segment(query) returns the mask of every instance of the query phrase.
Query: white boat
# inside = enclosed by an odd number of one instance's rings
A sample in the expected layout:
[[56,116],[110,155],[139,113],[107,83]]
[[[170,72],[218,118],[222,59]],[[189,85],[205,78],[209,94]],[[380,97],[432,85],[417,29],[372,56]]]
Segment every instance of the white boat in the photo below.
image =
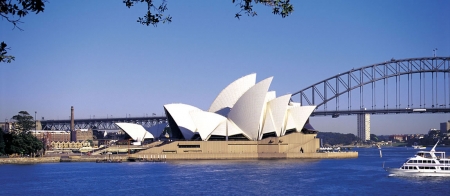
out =
[[426,149],[426,147],[419,145],[418,146],[416,142],[415,141],[414,145],[411,146],[415,149]]
[[425,149],[427,148],[423,146],[413,145],[412,147],[415,149]]
[[389,176],[450,176],[450,159],[445,157],[445,152],[436,152],[435,149],[438,143],[429,151],[418,151],[414,157],[410,157],[400,168],[384,168],[389,174]]
[[328,147],[320,147],[320,151],[332,151],[333,149],[334,148]]

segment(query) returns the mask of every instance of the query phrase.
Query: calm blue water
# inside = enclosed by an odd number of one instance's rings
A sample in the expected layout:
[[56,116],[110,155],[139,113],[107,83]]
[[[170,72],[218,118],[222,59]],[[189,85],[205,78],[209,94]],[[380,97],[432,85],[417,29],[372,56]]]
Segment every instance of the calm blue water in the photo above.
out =
[[[110,164],[84,163],[62,163],[23,165],[0,165],[0,195],[320,195],[355,195],[359,194],[372,195],[422,195],[441,194],[448,195],[450,191],[450,178],[440,177],[388,177],[386,172],[382,169],[382,165],[399,167],[409,156],[414,155],[416,150],[403,148],[383,148],[383,158],[380,158],[378,149],[372,149],[356,149],[359,153],[359,158],[351,159],[305,160],[256,160],[234,161],[176,161],[164,163],[132,163]],[[450,147],[437,150],[450,151]]]

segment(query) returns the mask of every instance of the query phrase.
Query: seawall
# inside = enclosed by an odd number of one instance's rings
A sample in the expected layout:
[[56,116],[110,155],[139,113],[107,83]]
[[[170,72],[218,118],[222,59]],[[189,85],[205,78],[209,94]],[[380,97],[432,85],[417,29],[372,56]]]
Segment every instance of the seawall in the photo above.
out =
[[174,153],[162,154],[136,154],[130,155],[130,157],[137,158],[157,159],[174,160],[228,160],[251,159],[330,159],[353,158],[358,158],[358,152],[334,152],[332,153],[240,153],[242,154],[236,153],[186,153],[178,154]]
[[37,158],[0,158],[0,164],[28,164],[43,163],[47,163],[60,162],[60,157],[41,157]]
[[0,164],[27,164],[46,163],[69,162],[95,162],[98,160],[102,160],[106,159],[126,161],[130,158],[146,158],[150,160],[164,160],[168,161],[173,160],[231,160],[254,159],[331,159],[354,158],[358,158],[358,152],[334,152],[330,153],[244,153],[240,154],[232,153],[202,153],[164,154],[138,154],[140,155],[133,154],[129,156],[125,155],[108,157],[102,156],[74,156],[50,157],[28,158],[0,158]]

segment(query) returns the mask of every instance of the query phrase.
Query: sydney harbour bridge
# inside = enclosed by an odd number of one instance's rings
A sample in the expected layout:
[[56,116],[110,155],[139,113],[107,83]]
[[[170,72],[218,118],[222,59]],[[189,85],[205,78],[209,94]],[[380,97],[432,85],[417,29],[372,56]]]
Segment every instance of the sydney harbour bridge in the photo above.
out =
[[[370,136],[370,114],[432,113],[445,113],[450,112],[450,57],[424,57],[422,58],[392,59],[385,62],[352,69],[327,78],[292,94],[291,100],[306,105],[317,105],[316,109],[311,116],[329,116],[336,118],[342,115],[358,115],[358,137],[368,131]],[[94,128],[99,130],[118,129],[114,123],[119,122],[128,122],[140,124],[146,127],[155,126],[167,121],[166,116],[149,116],[149,117],[86,119],[75,119],[75,129],[81,129]],[[70,130],[70,120],[44,120],[40,122],[44,130]]]

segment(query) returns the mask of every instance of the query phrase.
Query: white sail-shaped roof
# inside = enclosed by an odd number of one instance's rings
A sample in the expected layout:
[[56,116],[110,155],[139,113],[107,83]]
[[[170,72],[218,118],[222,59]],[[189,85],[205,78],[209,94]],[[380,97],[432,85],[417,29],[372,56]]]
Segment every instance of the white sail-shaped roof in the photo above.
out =
[[209,136],[214,135],[226,136],[227,134],[227,121],[229,120],[222,122],[213,130]]
[[209,112],[201,111],[191,111],[190,114],[195,125],[197,127],[197,131],[202,139],[203,140],[207,140],[212,131],[217,127],[223,122],[224,122],[228,119],[218,114]]
[[262,131],[262,133],[259,138],[260,139],[262,138],[263,134],[274,132],[276,132],[276,130],[272,113],[270,109],[267,109],[266,111],[264,123]]
[[273,77],[270,77],[258,83],[244,93],[234,105],[232,109],[228,115],[228,118],[234,122],[243,132],[253,140],[257,140],[259,135],[259,131],[261,126],[261,120],[263,109],[265,102],[266,98],[266,94],[270,86]]
[[[271,118],[271,116],[266,116],[271,114],[269,110],[267,110],[268,104],[268,102],[276,98],[276,92],[274,91],[270,91],[266,93],[266,96],[265,101],[263,105],[262,115],[260,118],[260,123],[261,127],[259,131],[259,139],[261,139],[263,134],[265,133],[263,130],[264,127],[266,127],[265,123],[268,123],[267,126],[268,127],[272,126],[270,125],[271,121],[270,120],[266,120],[266,118]],[[268,130],[270,129],[265,129]]]
[[145,139],[152,139],[154,138],[152,134],[150,132],[146,131],[144,127],[142,125],[130,123],[115,123],[118,127],[126,133],[134,140],[138,142],[140,142],[144,140]]
[[249,139],[251,138],[241,129],[232,121],[230,120],[227,121],[228,136],[239,135],[237,134],[242,134]]
[[[275,132],[278,137],[281,136],[282,132],[283,131],[287,112],[286,113],[291,96],[291,94],[288,94],[274,99],[268,102],[267,107],[267,109],[265,124],[263,131],[263,135],[265,133],[269,133],[275,131]],[[267,124],[268,126],[265,125]]]
[[212,135],[227,136],[227,133],[229,137],[230,136],[241,134],[250,139],[237,125],[230,120],[227,119],[227,120],[220,123],[220,125],[215,128],[208,138]]
[[236,80],[225,88],[216,98],[209,109],[209,112],[202,111],[198,108],[184,104],[169,104],[164,106],[168,117],[169,126],[171,126],[173,137],[178,138],[185,137],[183,138],[189,141],[197,132],[203,140],[208,140],[212,135],[217,136],[233,136],[241,134],[251,140],[260,140],[265,133],[273,133],[278,137],[285,135],[286,130],[294,129],[298,131],[301,131],[309,117],[315,108],[315,106],[301,106],[301,104],[290,101],[291,95],[289,94],[277,98],[275,91],[268,91],[272,81],[272,77],[266,79],[255,84],[256,78],[256,74],[251,74]]
[[154,137],[159,138],[161,134],[162,134],[164,130],[167,126],[168,123],[164,122],[165,123],[159,123],[148,128],[143,127],[147,130],[147,131],[151,133]]
[[256,84],[256,74],[254,73],[240,78],[236,80],[223,89],[216,98],[211,105],[208,111],[220,114],[226,117],[231,109],[239,98],[249,89]]
[[164,107],[170,114],[170,115],[173,119],[179,128],[184,137],[184,138],[188,140],[192,138],[192,137],[196,131],[197,128],[190,115],[190,112],[195,111],[202,111],[198,108],[190,105],[178,103],[174,103],[176,104],[168,104],[164,105]]
[[297,106],[289,109],[288,113],[289,113],[287,125],[290,125],[286,127],[286,130],[294,128],[299,132],[301,131],[305,124],[307,120],[316,107],[317,106]]

